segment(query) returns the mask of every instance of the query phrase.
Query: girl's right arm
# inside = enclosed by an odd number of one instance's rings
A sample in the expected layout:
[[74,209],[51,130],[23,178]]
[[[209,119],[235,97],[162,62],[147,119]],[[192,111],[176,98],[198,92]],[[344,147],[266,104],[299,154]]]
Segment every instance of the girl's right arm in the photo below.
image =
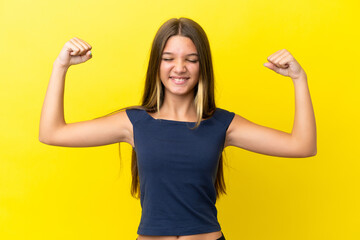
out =
[[73,38],[65,44],[55,61],[43,105],[41,114],[39,132],[39,141],[46,144],[59,146],[76,147],[83,147],[98,146],[121,142],[127,142],[133,146],[132,129],[132,125],[125,112],[123,111],[107,116],[92,120],[67,124],[64,118],[64,109],[63,105],[65,78],[67,72],[70,66],[82,63],[92,58],[90,49],[93,48],[86,42],[78,38]]

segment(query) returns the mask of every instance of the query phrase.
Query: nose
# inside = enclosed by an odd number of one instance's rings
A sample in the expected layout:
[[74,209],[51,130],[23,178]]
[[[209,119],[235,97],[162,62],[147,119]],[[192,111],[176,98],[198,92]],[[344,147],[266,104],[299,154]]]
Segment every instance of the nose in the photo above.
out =
[[174,68],[174,70],[177,74],[178,73],[186,72],[186,66],[184,61],[180,60],[176,61]]

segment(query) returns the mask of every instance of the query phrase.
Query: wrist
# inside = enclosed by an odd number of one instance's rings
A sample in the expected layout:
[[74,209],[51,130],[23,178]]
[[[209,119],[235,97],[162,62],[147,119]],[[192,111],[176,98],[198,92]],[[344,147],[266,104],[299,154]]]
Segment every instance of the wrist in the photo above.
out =
[[54,61],[53,66],[53,68],[64,70],[66,71],[70,67],[69,65],[65,65],[60,62],[58,58]]
[[307,76],[305,72],[304,71],[297,77],[290,78],[294,81],[307,81]]

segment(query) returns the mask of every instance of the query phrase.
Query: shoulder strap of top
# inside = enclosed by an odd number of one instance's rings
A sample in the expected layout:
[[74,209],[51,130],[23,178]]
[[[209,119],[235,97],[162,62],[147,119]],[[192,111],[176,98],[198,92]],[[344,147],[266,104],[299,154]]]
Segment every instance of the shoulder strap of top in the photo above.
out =
[[143,118],[144,118],[144,113],[145,111],[141,109],[127,109],[125,110],[127,115],[129,119],[133,125],[138,121]]
[[227,130],[235,115],[235,113],[233,112],[228,111],[224,109],[218,108],[217,109],[214,115],[213,116],[215,119],[219,121],[224,125],[225,129],[226,130]]

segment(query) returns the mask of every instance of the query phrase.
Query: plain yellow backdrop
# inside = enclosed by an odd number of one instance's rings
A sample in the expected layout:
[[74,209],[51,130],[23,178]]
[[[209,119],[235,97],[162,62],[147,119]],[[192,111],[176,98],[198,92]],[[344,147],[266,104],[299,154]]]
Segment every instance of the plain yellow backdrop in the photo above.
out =
[[260,0],[217,1],[205,0],[162,1],[70,0],[55,1],[27,0],[0,0],[0,135],[0,240],[31,239],[135,239],[141,214],[140,201],[130,197],[130,160],[131,146],[121,142],[121,166],[119,156],[119,144],[88,148],[70,148],[45,145],[38,141],[39,119],[53,63],[65,42],[74,37],[82,38],[93,46],[93,58],[84,64],[72,66],[67,73],[64,102],[65,118],[68,123],[93,119],[124,107],[140,103],[151,42],[160,24],[173,17],[189,17],[198,22],[208,35],[212,50],[216,81],[216,96],[217,106],[234,112],[256,123],[291,133],[294,114],[294,91],[291,79],[280,75],[263,66],[268,56],[281,49],[287,49],[306,71],[317,123],[318,153],[314,158],[282,158],[263,155],[232,147],[226,149],[225,179],[228,194],[217,201],[219,223],[227,240],[360,240],[359,205],[360,166],[358,154],[359,134],[359,12],[359,0],[276,0],[272,1]]

